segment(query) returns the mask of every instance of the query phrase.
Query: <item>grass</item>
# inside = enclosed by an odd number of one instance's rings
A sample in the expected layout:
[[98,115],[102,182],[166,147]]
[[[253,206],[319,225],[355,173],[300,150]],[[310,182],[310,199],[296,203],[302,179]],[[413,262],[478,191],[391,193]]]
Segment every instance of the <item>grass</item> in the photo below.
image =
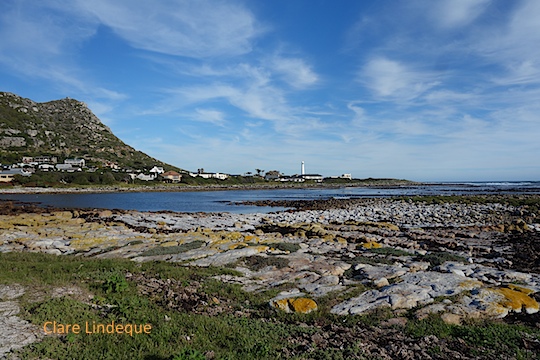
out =
[[428,254],[418,257],[418,260],[428,262],[430,263],[432,267],[438,266],[443,264],[444,262],[449,261],[465,263],[468,261],[464,257],[446,252],[433,252]]
[[511,353],[521,355],[525,358],[530,358],[521,350],[524,334],[536,334],[537,340],[540,333],[540,331],[520,325],[511,325],[500,321],[476,320],[460,326],[447,324],[434,314],[429,317],[422,320],[409,321],[404,329],[405,333],[415,338],[421,338],[425,336],[432,335],[446,339],[459,338],[466,342],[469,346],[473,347],[473,355],[489,355],[497,357],[498,355]]
[[199,240],[198,240],[176,246],[160,247],[155,247],[149,250],[142,252],[139,256],[148,256],[165,255],[169,255],[182,253],[202,247],[205,243]]
[[[261,293],[250,293],[243,291],[240,285],[224,283],[213,277],[222,274],[239,275],[235,270],[224,268],[193,268],[171,263],[157,261],[138,264],[124,259],[91,259],[73,256],[57,256],[35,253],[0,253],[0,284],[23,284],[29,291],[18,300],[22,310],[20,316],[42,328],[45,322],[50,321],[65,324],[80,324],[84,330],[86,324],[136,324],[151,324],[152,328],[149,334],[139,334],[73,333],[45,337],[44,341],[24,347],[16,356],[26,359],[192,359],[196,360],[208,358],[221,359],[334,359],[363,358],[363,351],[359,343],[366,332],[395,315],[389,308],[383,308],[361,316],[340,316],[329,314],[330,309],[339,302],[359,294],[368,289],[362,285],[351,287],[347,293],[332,293],[318,299],[319,310],[308,314],[288,314],[271,309],[267,304],[269,299],[276,295],[276,289]],[[460,327],[446,324],[437,316],[422,320],[410,319],[403,331],[413,339],[431,335],[451,340],[461,339],[477,354],[493,354],[519,358],[528,354],[522,345],[524,334],[540,340],[540,329],[497,322],[470,323]],[[211,298],[219,299],[218,304],[205,304],[207,308],[223,306],[227,310],[210,314],[198,313],[179,307],[173,309],[140,292],[140,283],[125,276],[128,272],[141,278],[173,279],[186,286],[194,283],[201,285],[197,289]],[[92,300],[76,296],[55,298],[44,296],[33,298],[36,292],[49,293],[53,288],[67,285],[77,287],[94,296]],[[313,342],[313,336],[326,335],[334,345],[322,346]],[[334,344],[341,336],[339,331],[347,331],[354,341],[347,340],[341,345]],[[432,350],[437,353],[436,345]]]

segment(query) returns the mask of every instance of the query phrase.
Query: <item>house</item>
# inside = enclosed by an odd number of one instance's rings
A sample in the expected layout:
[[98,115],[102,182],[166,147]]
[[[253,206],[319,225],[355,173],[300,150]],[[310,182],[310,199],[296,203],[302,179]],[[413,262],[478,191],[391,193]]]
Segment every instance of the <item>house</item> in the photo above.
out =
[[13,181],[15,175],[27,176],[31,176],[32,174],[22,169],[10,169],[12,170],[8,170],[2,171],[0,173],[0,182],[6,183],[9,182]]
[[65,171],[70,172],[81,171],[83,170],[79,167],[74,166],[71,164],[67,164],[63,163],[65,164],[58,164],[56,165],[56,169],[60,171]]
[[269,171],[264,175],[265,180],[270,181],[275,180],[273,181],[277,181],[280,179],[281,175],[278,170],[271,170],[273,171]]
[[83,159],[79,159],[73,158],[75,159],[66,159],[64,160],[64,164],[72,165],[74,167],[85,167],[85,160]]
[[174,171],[168,171],[166,172],[161,174],[161,178],[162,177],[164,181],[173,183],[177,183],[181,181],[182,177],[182,175]]
[[341,179],[345,179],[352,180],[352,174],[343,174],[340,177]]
[[151,181],[155,179],[155,176],[153,175],[149,175],[141,173],[137,175],[136,178],[137,179],[144,181]]
[[39,166],[38,164],[38,169],[42,171],[53,171],[55,170],[55,166],[50,164],[40,164]]
[[226,180],[229,176],[230,175],[219,173],[214,173],[201,172],[197,173],[190,173],[189,175],[193,177],[197,177],[197,176],[201,177],[205,179],[209,179],[213,178],[222,180]]
[[164,172],[164,171],[163,167],[159,167],[155,166],[149,171],[152,174],[154,174],[156,178],[159,174],[163,174]]
[[53,156],[54,157],[48,156],[37,156],[39,157],[34,157],[33,161],[37,162],[38,163],[49,163],[56,164],[58,161],[57,157]]
[[304,182],[305,180],[302,176],[298,175],[293,175],[291,176],[284,176],[280,177],[279,181],[284,182]]
[[323,180],[323,176],[319,174],[302,174],[301,177],[305,180],[312,180],[318,182],[322,182]]

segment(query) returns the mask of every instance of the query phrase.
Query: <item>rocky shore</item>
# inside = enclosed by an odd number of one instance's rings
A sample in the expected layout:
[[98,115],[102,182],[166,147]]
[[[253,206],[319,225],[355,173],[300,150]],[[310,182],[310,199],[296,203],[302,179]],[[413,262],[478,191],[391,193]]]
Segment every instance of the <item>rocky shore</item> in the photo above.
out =
[[[460,324],[470,319],[516,318],[538,324],[540,281],[540,224],[534,209],[497,202],[464,204],[460,203],[429,204],[398,199],[362,199],[358,200],[334,200],[325,204],[312,201],[301,204],[286,204],[302,210],[265,214],[184,214],[168,212],[141,212],[133,211],[41,209],[30,205],[3,202],[0,211],[0,252],[26,251],[100,258],[127,258],[137,262],[160,260],[201,267],[216,266],[227,267],[237,270],[242,276],[220,275],[220,281],[241,284],[246,291],[255,292],[273,289],[281,292],[268,303],[279,311],[306,312],[317,310],[317,299],[330,296],[336,298],[329,312],[341,316],[363,314],[382,308],[391,309],[400,321],[408,321],[398,316],[413,309],[417,319],[437,314],[447,323]],[[0,322],[8,327],[16,323],[13,312],[0,310]],[[0,308],[13,309],[15,296],[0,293]],[[14,346],[0,334],[0,349],[7,351]]]

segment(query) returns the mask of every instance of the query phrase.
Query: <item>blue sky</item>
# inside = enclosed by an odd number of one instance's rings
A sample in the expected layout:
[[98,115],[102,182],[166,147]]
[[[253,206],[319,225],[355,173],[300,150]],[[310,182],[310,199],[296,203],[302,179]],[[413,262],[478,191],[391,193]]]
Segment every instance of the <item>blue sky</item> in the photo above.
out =
[[339,1],[303,0],[234,1],[178,0],[1,0],[0,5],[0,91],[8,91],[40,102],[70,97],[86,102],[92,111],[124,142],[161,160],[192,171],[198,169],[237,174],[259,169],[280,171],[289,174],[300,173],[300,161],[305,160],[307,172],[333,176],[351,172],[354,177],[390,177],[426,181],[485,180],[540,180],[540,0]]

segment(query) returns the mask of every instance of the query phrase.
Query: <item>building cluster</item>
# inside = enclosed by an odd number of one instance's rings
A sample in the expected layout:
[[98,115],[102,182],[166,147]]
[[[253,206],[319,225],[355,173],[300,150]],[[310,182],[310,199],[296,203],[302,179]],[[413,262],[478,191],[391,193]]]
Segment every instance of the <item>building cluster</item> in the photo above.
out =
[[[301,182],[310,181],[321,182],[325,179],[322,175],[313,173],[305,173],[305,165],[303,160],[301,163],[301,170],[300,174],[286,175],[279,173],[279,171],[270,171],[265,174],[265,179],[269,181],[290,182]],[[333,176],[329,179],[345,179],[352,180],[352,174],[343,174],[340,176]]]
[[[21,162],[9,165],[1,165],[0,178],[0,182],[11,182],[17,174],[25,177],[30,176],[37,171],[46,172],[95,172],[97,168],[87,166],[85,159],[77,158],[67,158],[61,163],[58,162],[58,158],[54,156],[44,156],[30,157],[26,156],[22,158]],[[159,180],[167,182],[176,183],[181,181],[182,175],[174,171],[167,171],[166,173],[162,167],[155,166],[147,172],[140,170],[125,169],[123,170],[131,180],[138,179],[144,181],[148,181]],[[118,165],[112,162],[106,162],[102,165],[116,172],[120,171]]]
[[[44,156],[30,157],[24,156],[20,163],[9,165],[0,165],[3,169],[0,172],[0,182],[11,182],[16,175],[26,176],[30,176],[37,171],[46,172],[51,172],[55,171],[60,172],[95,172],[98,168],[88,167],[85,160],[80,158],[67,158],[61,163],[58,162],[58,158],[54,156]],[[102,167],[110,168],[114,172],[122,171],[126,173],[126,179],[133,181],[137,180],[144,181],[163,181],[173,183],[180,183],[183,175],[174,171],[165,171],[163,167],[155,166],[148,171],[136,170],[128,169],[120,170],[117,164],[110,162],[105,162]],[[303,182],[307,181],[322,182],[325,178],[322,175],[314,173],[305,173],[305,167],[302,160],[300,174],[289,175],[285,175],[276,170],[266,172],[264,179],[268,181],[287,182]],[[184,175],[188,175],[192,177],[200,177],[206,179],[214,179],[225,180],[232,176],[234,177],[239,175],[232,175],[216,172],[206,172],[202,168],[195,172],[190,172]],[[352,180],[351,174],[343,174],[340,176],[333,176],[327,179],[345,179]],[[257,176],[263,177],[261,173],[265,171],[257,169]],[[243,176],[255,176],[251,173],[247,173]]]

